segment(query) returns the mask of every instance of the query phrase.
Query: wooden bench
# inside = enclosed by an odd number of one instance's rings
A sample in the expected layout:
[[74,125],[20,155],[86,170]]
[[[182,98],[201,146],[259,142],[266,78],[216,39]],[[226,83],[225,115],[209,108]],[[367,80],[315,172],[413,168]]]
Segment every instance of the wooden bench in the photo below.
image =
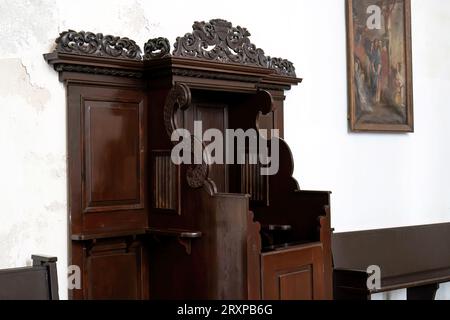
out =
[[[370,299],[372,294],[399,289],[407,289],[407,300],[434,300],[439,284],[450,281],[450,223],[439,224],[343,233],[335,233],[332,237],[332,247],[334,263],[334,299]],[[367,272],[368,267],[373,265],[379,266],[381,271],[381,288],[368,289],[367,282],[369,276]]]
[[59,300],[58,291],[57,271],[56,264],[57,258],[34,255],[32,255],[33,265],[32,267],[17,268],[0,270],[0,300]]

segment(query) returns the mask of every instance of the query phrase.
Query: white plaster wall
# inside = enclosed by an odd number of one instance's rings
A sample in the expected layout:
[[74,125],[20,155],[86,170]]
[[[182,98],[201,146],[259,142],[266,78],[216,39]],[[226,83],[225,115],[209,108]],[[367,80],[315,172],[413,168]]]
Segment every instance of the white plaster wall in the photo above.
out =
[[[206,1],[112,1],[0,0],[0,29],[2,36],[0,51],[0,268],[21,266],[29,262],[30,253],[44,253],[58,256],[60,296],[66,298],[67,224],[65,106],[64,89],[56,74],[43,60],[42,53],[51,51],[58,33],[69,28],[131,37],[141,45],[150,37],[165,36],[173,43],[176,37],[190,30],[193,21],[221,17],[246,27],[253,33],[252,41],[272,56],[282,56],[295,62],[299,76],[304,77],[304,83],[288,94],[286,113],[286,136],[292,148],[296,163],[295,175],[304,189],[332,189],[333,225],[337,231],[345,231],[450,221],[450,150],[448,143],[450,136],[448,98],[450,90],[450,39],[450,2],[446,0],[412,0],[414,94],[416,132],[412,134],[350,134],[347,129],[347,98],[344,0],[335,0],[259,1],[220,2]],[[386,295],[378,295],[377,299],[403,299],[406,293],[401,291]],[[437,295],[441,299],[450,299],[450,285],[444,285]]]

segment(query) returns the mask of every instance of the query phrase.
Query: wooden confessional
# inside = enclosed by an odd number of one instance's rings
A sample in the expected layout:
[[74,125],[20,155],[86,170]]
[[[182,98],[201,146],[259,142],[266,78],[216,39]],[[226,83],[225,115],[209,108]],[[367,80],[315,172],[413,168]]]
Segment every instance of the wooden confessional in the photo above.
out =
[[282,138],[269,137],[279,142],[279,171],[273,176],[261,176],[261,164],[209,164],[204,160],[197,164],[175,165],[171,160],[171,152],[175,144],[170,138],[175,129],[184,128],[193,132],[195,121],[202,121],[203,130],[215,128],[225,133],[227,129],[278,129],[283,137],[283,114],[284,92],[300,82],[290,61],[267,56],[250,42],[248,30],[219,19],[194,23],[192,32],[178,38],[172,55],[167,40],[163,38],[151,39],[145,45],[143,53],[132,39],[68,30],[60,34],[54,53],[45,54],[46,61],[58,71],[67,91],[70,252],[70,264],[81,267],[82,287],[71,291],[71,298],[79,299],[332,299],[329,192],[302,191],[293,177],[293,159],[288,146]]

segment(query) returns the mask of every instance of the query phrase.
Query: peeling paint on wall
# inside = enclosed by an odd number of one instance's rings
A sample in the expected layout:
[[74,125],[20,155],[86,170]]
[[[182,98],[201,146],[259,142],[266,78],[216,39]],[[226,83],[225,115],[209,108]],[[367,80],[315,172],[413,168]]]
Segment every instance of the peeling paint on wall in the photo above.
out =
[[120,9],[119,14],[119,19],[128,25],[130,31],[134,36],[139,34],[143,32],[150,32],[150,25],[149,21],[145,15],[145,12],[140,2],[135,0]]
[[0,77],[0,96],[6,97],[14,95],[24,97],[28,104],[32,105],[37,112],[41,112],[44,108],[50,97],[50,92],[46,89],[32,84],[26,68],[23,64],[20,59],[0,59],[0,70],[2,70],[2,74],[9,75],[6,77]]

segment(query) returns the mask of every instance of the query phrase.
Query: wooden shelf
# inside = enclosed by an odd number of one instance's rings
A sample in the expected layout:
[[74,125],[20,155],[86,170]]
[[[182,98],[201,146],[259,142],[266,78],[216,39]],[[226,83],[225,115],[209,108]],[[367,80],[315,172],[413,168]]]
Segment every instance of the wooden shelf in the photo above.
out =
[[126,230],[110,231],[99,233],[88,233],[72,234],[71,239],[71,240],[78,241],[84,241],[109,238],[114,238],[128,236],[133,236],[146,234],[146,229],[135,229],[133,230]]
[[192,239],[199,238],[203,235],[200,231],[196,231],[181,229],[171,229],[149,228],[144,229],[123,230],[115,231],[111,231],[99,233],[84,233],[74,234],[71,236],[71,240],[78,241],[85,241],[98,239],[113,238],[129,236],[133,236],[149,234],[161,236],[174,237],[185,239]]
[[148,228],[146,233],[158,237],[164,237],[173,238],[177,240],[180,245],[184,247],[186,254],[190,255],[192,250],[192,240],[201,238],[203,232],[183,229],[170,228],[166,229],[154,228]]
[[160,236],[175,237],[185,239],[190,239],[201,238],[202,234],[202,232],[182,229],[169,229],[149,228],[145,231],[149,234],[157,235]]

